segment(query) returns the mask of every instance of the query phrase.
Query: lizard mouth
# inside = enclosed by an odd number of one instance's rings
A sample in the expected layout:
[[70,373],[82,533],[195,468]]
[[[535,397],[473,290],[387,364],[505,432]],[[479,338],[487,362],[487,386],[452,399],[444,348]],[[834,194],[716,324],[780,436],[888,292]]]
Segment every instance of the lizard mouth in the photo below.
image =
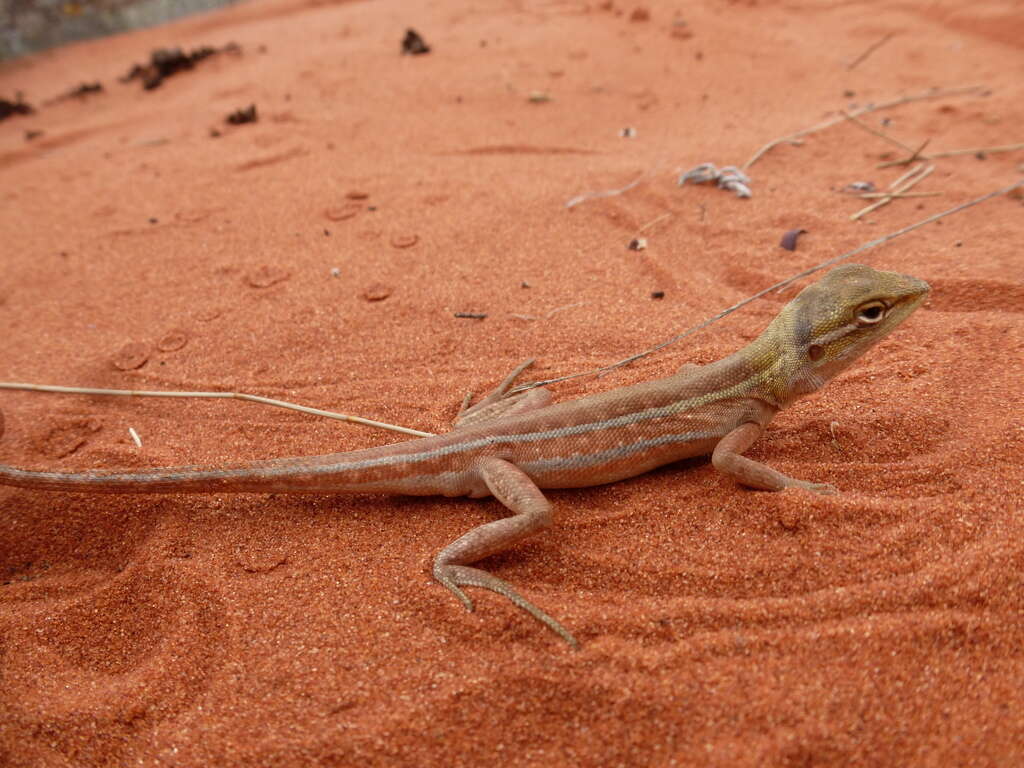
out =
[[930,293],[931,289],[930,285],[925,281],[915,277],[907,275],[900,275],[900,277],[905,284],[901,293],[900,298],[914,302],[919,301],[925,297]]
[[921,304],[930,293],[931,287],[927,282],[910,276],[904,276],[908,284],[904,292],[898,296],[893,308],[897,311],[891,313],[891,318],[896,325],[903,320]]

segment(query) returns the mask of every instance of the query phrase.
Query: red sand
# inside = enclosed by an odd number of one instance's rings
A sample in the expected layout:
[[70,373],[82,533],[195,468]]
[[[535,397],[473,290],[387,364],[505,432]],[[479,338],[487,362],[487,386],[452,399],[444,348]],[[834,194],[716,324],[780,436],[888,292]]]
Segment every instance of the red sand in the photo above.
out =
[[[902,151],[847,123],[774,150],[754,166],[751,201],[708,187],[675,187],[675,172],[703,161],[741,163],[766,142],[835,115],[838,109],[938,86],[983,85],[991,92],[911,103],[862,118],[912,146],[930,137],[929,151],[1010,144],[1024,139],[1024,18],[1016,1],[907,3],[653,2],[633,21],[635,7],[563,2],[338,3],[266,0],[120,37],[77,45],[0,66],[0,96],[20,90],[40,111],[0,123],[2,379],[90,386],[250,391],[436,431],[445,429],[464,391],[490,388],[517,360],[536,355],[542,377],[609,363],[666,338],[779,278],[1020,178],[1024,152],[945,158],[916,190],[940,195],[895,202],[854,223],[848,216],[867,203],[836,193],[851,180],[893,181],[903,168],[875,169],[881,156]],[[571,627],[584,644],[578,654],[499,597],[480,593],[472,615],[429,578],[428,562],[447,541],[501,511],[494,501],[323,496],[97,496],[0,489],[0,764],[7,766],[160,765],[431,765],[1006,766],[1024,764],[1024,397],[1024,207],[1006,196],[933,224],[856,259],[930,280],[935,294],[925,308],[824,394],[783,414],[753,454],[796,476],[838,484],[839,497],[745,492],[697,461],[603,488],[555,493],[557,526],[487,565]],[[394,436],[250,404],[109,399],[6,392],[0,462],[38,468],[135,467],[320,453],[382,443]],[[556,386],[559,399],[653,377],[728,353],[762,327],[792,291],[765,300],[660,355],[609,376]],[[235,40],[244,54],[213,57],[149,92],[115,79],[159,45],[222,45]],[[399,56],[398,45],[410,25],[435,49],[427,56]],[[647,180],[624,194],[564,207],[577,194],[624,186],[647,171]],[[98,78],[106,93],[44,105],[73,85]],[[259,123],[226,127],[223,116],[255,102]],[[641,227],[662,215],[640,253],[625,248]],[[808,228],[795,253],[777,247],[783,231]],[[138,369],[118,370],[125,344],[141,345]],[[890,33],[896,34],[850,70],[857,56]],[[487,312],[486,321],[455,319],[453,312]]]

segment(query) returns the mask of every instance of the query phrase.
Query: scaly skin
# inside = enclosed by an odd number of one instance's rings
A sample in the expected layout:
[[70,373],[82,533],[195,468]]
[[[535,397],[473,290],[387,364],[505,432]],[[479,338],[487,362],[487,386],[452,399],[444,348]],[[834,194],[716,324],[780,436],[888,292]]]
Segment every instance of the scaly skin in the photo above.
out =
[[449,434],[345,453],[268,460],[231,467],[173,467],[142,471],[62,473],[28,471],[0,465],[0,484],[48,490],[126,493],[241,492],[362,492],[482,497],[493,495],[514,514],[475,528],[444,548],[435,558],[433,573],[471,610],[473,605],[461,587],[478,586],[503,594],[576,647],[578,642],[560,623],[515,592],[506,582],[469,564],[509,547],[551,524],[551,506],[540,489],[586,487],[634,476],[679,459],[709,454],[716,469],[748,486],[771,491],[794,487],[821,493],[835,492],[831,485],[797,480],[741,455],[758,437],[777,412],[802,396],[816,391],[907,318],[928,294],[929,286],[919,279],[855,264],[835,268],[788,303],[759,337],[733,355],[704,366],[688,364],[673,376],[554,405],[543,388],[510,397],[505,394],[527,364],[522,364],[486,399],[462,413]]

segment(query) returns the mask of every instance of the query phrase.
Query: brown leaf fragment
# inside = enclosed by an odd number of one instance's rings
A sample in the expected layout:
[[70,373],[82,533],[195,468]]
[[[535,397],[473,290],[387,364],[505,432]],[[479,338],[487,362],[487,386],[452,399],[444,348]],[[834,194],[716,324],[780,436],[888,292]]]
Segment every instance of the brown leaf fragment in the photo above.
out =
[[783,236],[780,242],[780,246],[785,249],[791,251],[795,251],[796,249],[798,237],[802,234],[807,233],[807,230],[801,228],[787,231]]

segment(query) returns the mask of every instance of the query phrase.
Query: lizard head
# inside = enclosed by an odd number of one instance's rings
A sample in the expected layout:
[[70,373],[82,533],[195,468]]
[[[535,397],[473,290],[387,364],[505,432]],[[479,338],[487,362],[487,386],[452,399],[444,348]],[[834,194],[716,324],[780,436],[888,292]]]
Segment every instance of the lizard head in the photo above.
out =
[[803,289],[780,313],[773,323],[775,340],[785,340],[785,348],[780,356],[784,361],[785,371],[776,371],[776,384],[782,384],[785,391],[779,393],[785,401],[817,390],[892,331],[914,312],[928,294],[930,287],[924,280],[893,272],[879,271],[867,266],[851,264],[834,268],[819,281]]

